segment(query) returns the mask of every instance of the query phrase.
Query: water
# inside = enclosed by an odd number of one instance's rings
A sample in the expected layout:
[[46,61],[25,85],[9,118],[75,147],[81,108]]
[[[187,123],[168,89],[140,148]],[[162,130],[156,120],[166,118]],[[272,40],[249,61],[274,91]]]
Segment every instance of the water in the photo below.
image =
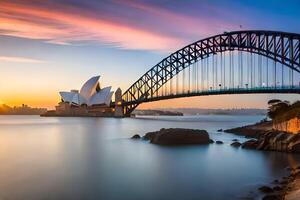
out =
[[[41,118],[37,116],[0,116],[0,200],[11,200],[28,199],[32,200],[49,199],[69,199],[138,200],[151,200],[156,199],[169,200],[216,199],[229,200],[240,199],[246,196],[258,197],[257,187],[271,182],[286,174],[285,166],[299,164],[300,157],[277,152],[262,152],[253,150],[237,149],[230,146],[231,140],[237,138],[243,142],[244,138],[230,134],[216,132],[220,128],[225,129],[255,122],[263,118],[263,116],[239,116],[204,115],[200,116],[170,117],[146,117],[142,119],[86,118]],[[127,139],[135,134],[141,134],[167,127],[174,127],[206,129],[212,138],[224,141],[223,145],[213,144],[209,145],[172,147],[154,145],[142,140],[133,140]]]

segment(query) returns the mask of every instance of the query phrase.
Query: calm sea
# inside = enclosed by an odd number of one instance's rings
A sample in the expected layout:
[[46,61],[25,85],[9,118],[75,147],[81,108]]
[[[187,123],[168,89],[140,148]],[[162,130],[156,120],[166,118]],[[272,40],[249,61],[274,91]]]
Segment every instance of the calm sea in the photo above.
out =
[[[230,134],[218,133],[217,130],[240,126],[261,120],[264,116],[246,116],[202,115],[200,116],[170,117],[153,117],[116,119],[112,118],[43,118],[36,116],[0,116],[0,200],[12,200],[69,199],[74,200],[81,199],[126,200],[186,200],[213,199],[228,200],[241,199],[248,196],[258,197],[257,188],[263,184],[268,184],[286,174],[285,166],[296,165],[300,162],[300,157],[276,152],[265,152],[234,148],[230,146],[231,140],[237,138],[244,142],[244,138]],[[170,127],[207,129],[212,139],[225,141],[223,145],[212,144],[208,145],[171,147],[150,144],[146,141],[128,139],[135,134],[142,135],[147,132]]]

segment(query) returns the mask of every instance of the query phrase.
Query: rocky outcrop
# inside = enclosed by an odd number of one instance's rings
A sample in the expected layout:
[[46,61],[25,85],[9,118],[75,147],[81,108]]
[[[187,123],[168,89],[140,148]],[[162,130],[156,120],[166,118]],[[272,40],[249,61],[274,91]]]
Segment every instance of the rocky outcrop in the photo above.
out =
[[150,140],[151,143],[163,145],[177,145],[196,144],[207,144],[211,143],[211,141],[207,132],[208,131],[202,130],[189,129],[175,128],[172,128],[168,129],[160,129],[159,131],[146,133],[143,139]]
[[287,132],[291,133],[296,134],[300,132],[300,118],[296,117],[293,118],[288,120],[282,121],[277,120],[273,120],[273,129],[279,131]]
[[300,176],[299,174],[297,175],[292,175],[291,179],[293,179],[289,181],[288,186],[289,190],[287,192],[285,196],[285,200],[299,200],[300,198]]
[[242,144],[242,148],[255,149],[262,150],[277,151],[293,153],[300,153],[300,134],[291,134],[279,132],[269,131],[264,134],[257,140],[252,139],[252,140],[247,141]]
[[272,122],[263,120],[261,122],[251,125],[225,130],[227,132],[245,136],[247,138],[255,138],[241,144],[242,148],[265,150],[277,151],[295,153],[300,153],[300,133],[296,134],[287,133],[282,131],[272,130]]
[[269,150],[287,152],[296,153],[300,153],[300,134],[291,134],[271,131],[266,133],[258,140],[258,144],[257,149],[262,150]]
[[268,131],[272,130],[272,123],[273,122],[269,121],[262,120],[262,121],[255,124],[249,125],[244,126],[230,129],[224,130],[224,132],[231,133],[238,135],[244,136],[247,138],[256,138],[256,139],[260,138],[261,135]]
[[[289,175],[281,178],[282,179],[281,181],[277,179],[272,182],[268,185],[264,185],[258,188],[258,189],[262,195],[263,194],[262,200],[299,200],[300,198],[300,170],[300,166],[294,166],[293,164],[290,166],[286,167],[286,171],[287,169],[289,171]],[[249,197],[249,199],[253,199],[251,198]]]

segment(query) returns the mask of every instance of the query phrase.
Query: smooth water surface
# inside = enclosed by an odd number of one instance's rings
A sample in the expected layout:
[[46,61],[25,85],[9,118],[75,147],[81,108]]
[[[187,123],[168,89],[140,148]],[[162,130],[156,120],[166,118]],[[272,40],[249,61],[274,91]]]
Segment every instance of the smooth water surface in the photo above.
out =
[[[257,187],[270,182],[286,174],[285,166],[299,164],[300,157],[281,153],[239,149],[230,146],[231,140],[237,138],[244,142],[244,138],[230,134],[216,132],[220,128],[224,129],[243,125],[255,122],[263,118],[263,116],[248,116],[203,115],[199,116],[169,117],[154,117],[116,119],[112,118],[43,118],[36,116],[0,116],[0,200],[11,200],[28,199],[32,200],[49,199],[73,199],[134,200],[150,200],[154,199],[167,200],[217,199],[228,200],[240,199],[246,196],[258,196]],[[142,135],[147,132],[169,127],[176,127],[205,129],[209,132],[212,139],[225,141],[223,145],[218,144],[174,147],[154,145],[142,140],[134,140],[128,139],[135,134]]]

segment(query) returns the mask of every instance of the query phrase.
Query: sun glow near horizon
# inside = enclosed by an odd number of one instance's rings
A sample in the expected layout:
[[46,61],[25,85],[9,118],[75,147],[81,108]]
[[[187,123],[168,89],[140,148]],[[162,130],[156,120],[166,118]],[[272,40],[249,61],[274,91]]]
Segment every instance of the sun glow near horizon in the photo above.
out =
[[[292,10],[283,19],[281,15],[272,12],[280,7],[278,3],[266,2],[255,0],[250,3],[245,1],[237,5],[235,1],[229,1],[225,4],[215,1],[172,1],[173,4],[153,1],[108,1],[102,2],[92,1],[77,1],[82,3],[70,6],[70,1],[61,0],[24,2],[20,0],[12,1],[0,1],[0,61],[0,94],[1,102],[11,106],[18,106],[24,104],[31,106],[53,109],[60,100],[58,92],[78,89],[87,78],[98,74],[102,75],[103,85],[111,85],[114,91],[119,87],[124,91],[145,72],[164,58],[171,52],[185,45],[203,38],[228,31],[238,30],[242,23],[244,29],[262,29],[277,30],[289,32],[300,32],[297,20],[300,16],[295,3],[290,3],[288,9]],[[142,104],[141,108],[162,107],[183,107],[228,108],[233,106],[240,107],[266,107],[266,100],[276,96],[268,95],[260,95],[238,96],[233,95],[225,98],[221,98],[217,96],[207,97],[197,97],[186,99],[179,99]],[[285,95],[284,99],[294,99],[294,95]],[[267,17],[271,12],[273,19]],[[264,6],[263,12],[259,6]],[[249,9],[250,4],[253,10]],[[236,12],[231,12],[233,8]]]

